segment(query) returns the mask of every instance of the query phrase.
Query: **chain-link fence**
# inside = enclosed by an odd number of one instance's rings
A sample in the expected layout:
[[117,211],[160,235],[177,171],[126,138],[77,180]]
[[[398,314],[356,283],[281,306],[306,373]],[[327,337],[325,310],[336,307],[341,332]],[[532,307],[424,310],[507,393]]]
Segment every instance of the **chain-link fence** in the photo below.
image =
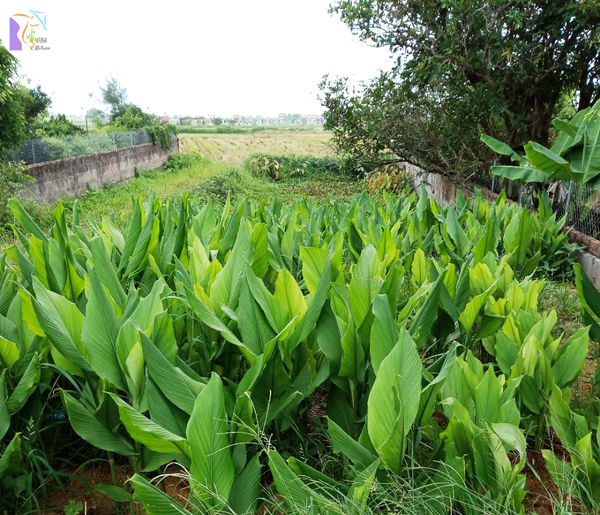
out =
[[[567,215],[566,225],[596,239],[600,239],[600,191],[594,191],[590,186],[569,182],[557,182],[551,184],[547,191],[552,201],[553,209],[557,214],[557,218]],[[535,190],[523,185],[518,181],[513,181],[492,177],[491,190],[498,193],[504,188],[508,197],[518,202],[522,205],[533,206],[537,203]]]
[[28,164],[57,160],[63,158],[118,149],[152,142],[150,134],[144,130],[124,131],[98,132],[58,137],[50,137],[39,139],[32,139],[25,142],[19,147],[13,150],[10,155],[11,160],[20,160]]

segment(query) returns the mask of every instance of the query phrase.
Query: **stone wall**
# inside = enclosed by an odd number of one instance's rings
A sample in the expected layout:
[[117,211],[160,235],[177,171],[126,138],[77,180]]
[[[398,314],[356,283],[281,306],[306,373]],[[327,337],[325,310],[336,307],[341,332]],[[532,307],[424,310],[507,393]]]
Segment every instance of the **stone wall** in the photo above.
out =
[[[450,178],[436,173],[428,173],[413,165],[406,164],[405,169],[411,175],[414,189],[419,192],[424,185],[429,196],[434,197],[443,207],[455,202],[457,189],[462,190],[465,197],[472,197],[476,189],[481,190],[484,198],[494,202],[499,195],[477,184],[468,182],[460,185],[455,184]],[[579,262],[596,287],[600,289],[600,241],[569,227],[564,228],[569,231],[569,241],[576,243],[585,249],[580,254]]]
[[34,178],[35,182],[31,183],[24,195],[29,198],[46,201],[54,201],[65,195],[76,197],[88,187],[97,188],[106,183],[126,183],[135,176],[135,169],[145,168],[150,169],[161,167],[171,153],[179,151],[179,140],[174,139],[173,147],[169,151],[158,144],[146,144],[98,153],[72,157],[58,160],[28,165],[26,173]]

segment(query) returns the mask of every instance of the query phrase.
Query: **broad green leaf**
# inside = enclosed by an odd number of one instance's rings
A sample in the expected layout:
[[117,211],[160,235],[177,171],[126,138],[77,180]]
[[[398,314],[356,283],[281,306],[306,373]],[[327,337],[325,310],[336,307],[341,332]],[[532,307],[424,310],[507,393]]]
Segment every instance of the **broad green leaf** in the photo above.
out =
[[217,509],[221,508],[229,497],[234,481],[234,468],[229,445],[228,426],[223,387],[221,380],[218,375],[213,374],[209,382],[197,398],[194,407],[187,429],[187,435],[191,450],[192,462],[190,473],[190,482],[193,493],[208,506]]
[[370,450],[366,448],[349,435],[337,424],[328,417],[328,431],[334,452],[339,452],[352,461],[355,465],[366,468],[376,460],[376,456],[373,455]]
[[45,243],[49,240],[27,212],[21,205],[17,199],[15,198],[8,201],[8,208],[13,212],[13,214],[27,233],[33,235],[40,240]]
[[247,348],[254,356],[258,356],[263,353],[267,344],[277,335],[270,325],[261,307],[252,295],[247,280],[243,278],[239,305],[238,310],[238,324],[242,336],[243,346]]
[[268,452],[269,460],[269,465],[277,491],[291,509],[298,510],[305,512],[310,504],[325,505],[326,501],[302,481],[289,467],[277,451],[272,450]]
[[296,281],[287,269],[283,268],[279,273],[275,282],[274,298],[286,307],[289,313],[289,319],[295,316],[302,317],[308,309],[306,301],[299,286]]
[[32,298],[33,305],[40,325],[51,342],[58,350],[66,358],[76,366],[84,370],[92,370],[86,360],[86,351],[81,337],[85,316],[78,310],[76,305],[60,295],[46,289],[38,279],[34,277],[33,283],[37,298]]
[[130,456],[136,454],[131,446],[124,438],[107,427],[91,412],[80,402],[63,389],[61,391],[64,406],[66,407],[71,424],[76,433],[82,438],[95,447],[108,451],[112,451],[125,456]]
[[413,279],[418,286],[424,284],[427,279],[427,270],[424,252],[420,247],[415,252],[412,263],[411,268]]
[[574,334],[559,348],[557,360],[552,367],[552,371],[556,385],[560,388],[562,388],[572,383],[580,374],[589,350],[589,328],[581,328]]
[[155,423],[126,403],[115,394],[110,394],[114,402],[117,404],[121,421],[133,439],[153,451],[164,453],[181,453],[185,455],[189,455],[189,447],[186,439],[171,432]]
[[16,343],[7,339],[0,335],[0,361],[3,366],[10,369],[20,358],[21,354],[18,347]]
[[450,205],[447,212],[446,219],[446,228],[451,239],[456,247],[456,250],[460,257],[466,257],[471,248],[471,242],[457,220],[453,206]]
[[107,379],[120,389],[125,389],[117,356],[117,339],[120,326],[120,322],[96,274],[91,270],[89,275],[90,281],[89,297],[86,309],[86,315],[84,320],[81,338],[88,354],[90,363],[99,376]]
[[507,178],[511,180],[521,180],[526,183],[531,183],[533,182],[545,184],[548,180],[548,176],[532,166],[493,166],[491,169],[492,174],[498,176]]
[[253,245],[245,224],[240,224],[234,246],[229,257],[222,270],[217,275],[210,291],[210,300],[217,317],[221,317],[223,315],[221,306],[225,305],[235,311],[238,303],[241,290],[241,280],[248,260],[253,250]]
[[32,358],[14,390],[13,390],[6,403],[10,413],[17,411],[22,407],[38,385],[40,380],[41,372],[40,368],[41,364],[41,357],[36,353]]
[[379,294],[375,296],[373,303],[373,309],[374,319],[371,331],[370,348],[372,364],[376,375],[380,365],[383,360],[395,346],[398,339],[397,331],[387,296]]
[[22,470],[21,463],[22,459],[21,450],[21,439],[18,433],[16,434],[6,447],[0,458],[0,479],[2,479],[9,473],[20,473]]
[[135,491],[135,498],[141,502],[148,515],[192,515],[189,511],[183,508],[180,504],[136,473],[132,478],[131,482]]
[[425,301],[415,316],[409,330],[411,336],[415,339],[418,349],[423,349],[426,343],[430,338],[433,325],[437,318],[439,302],[444,284],[445,271],[439,275],[432,287]]
[[8,410],[7,401],[7,395],[5,382],[3,373],[0,377],[0,440],[3,439],[10,426],[10,414]]
[[101,484],[103,483],[94,485],[94,490],[99,493],[103,495],[116,502],[130,502],[133,500],[133,496],[123,488],[113,485],[105,484]]
[[258,453],[248,462],[242,471],[235,479],[229,500],[229,508],[239,515],[244,515],[248,513],[255,513],[261,490],[260,479],[261,481],[261,466]]
[[300,247],[300,257],[302,264],[302,271],[304,280],[308,290],[311,295],[315,295],[318,286],[328,258],[327,250],[323,248],[309,247]]
[[401,330],[395,347],[382,362],[368,400],[368,416],[367,421],[369,436],[384,465],[396,473],[400,473],[406,445],[407,436],[418,412],[421,391],[422,363],[415,343],[407,331]]
[[494,138],[486,134],[482,134],[480,138],[482,142],[483,142],[495,152],[499,154],[511,157],[513,161],[519,161],[519,156],[509,145]]
[[169,362],[144,333],[140,333],[142,346],[144,355],[148,369],[150,375],[167,399],[180,409],[189,414],[192,413],[197,395],[204,385],[196,382],[189,378],[186,380],[183,373],[178,373],[178,369]]

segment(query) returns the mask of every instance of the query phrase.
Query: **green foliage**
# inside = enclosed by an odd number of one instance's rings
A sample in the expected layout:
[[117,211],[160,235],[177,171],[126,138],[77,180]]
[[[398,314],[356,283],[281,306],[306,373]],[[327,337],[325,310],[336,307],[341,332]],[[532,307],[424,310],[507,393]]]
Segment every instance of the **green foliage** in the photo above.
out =
[[244,161],[244,168],[250,173],[257,176],[269,178],[274,180],[300,178],[311,176],[321,178],[337,175],[358,175],[359,172],[354,168],[352,162],[348,159],[336,157],[319,157],[287,155],[254,154]]
[[131,104],[126,106],[123,113],[118,115],[113,121],[113,127],[118,129],[131,130],[142,129],[148,126],[155,125],[157,122],[156,117],[150,114],[144,112],[137,106]]
[[[6,410],[0,406],[0,428],[6,428],[5,448],[16,453],[21,411],[29,409],[29,395],[43,395],[53,373],[60,377],[61,399],[75,434],[96,448],[130,462],[135,497],[151,513],[168,513],[173,502],[141,476],[175,460],[189,472],[189,513],[232,509],[237,513],[254,512],[260,501],[262,481],[269,476],[290,513],[311,506],[326,513],[363,513],[383,501],[375,485],[405,481],[407,490],[437,486],[435,513],[447,513],[453,505],[470,514],[496,504],[505,513],[523,512],[525,435],[542,436],[548,397],[556,386],[567,394],[580,372],[588,344],[586,329],[573,334],[561,347],[551,335],[556,315],[539,315],[536,303],[544,281],[531,279],[548,243],[540,227],[554,218],[524,210],[501,196],[492,206],[479,195],[466,201],[459,193],[454,206],[443,208],[425,194],[375,199],[367,195],[321,205],[304,199],[291,204],[225,198],[223,207],[183,197],[160,202],[151,192],[146,202],[134,198],[132,217],[122,230],[107,217],[83,228],[77,204],[68,223],[62,202],[55,208],[52,231],[42,230],[15,199],[9,205],[18,223],[18,243],[6,249],[7,265],[0,277],[0,343]],[[320,407],[328,423],[313,441],[303,436],[315,429],[315,417],[308,415],[321,391],[328,403]],[[330,443],[344,465],[327,475],[319,462],[319,447]],[[97,490],[121,502],[131,502],[130,491],[106,484]],[[20,461],[6,479],[13,486],[28,461]],[[199,159],[184,155],[171,160],[173,169]],[[10,502],[23,493],[16,488]]]
[[60,114],[58,115],[52,115],[48,117],[35,119],[30,125],[30,137],[35,138],[49,138],[75,135],[83,133],[85,130],[66,119],[65,115]]
[[71,500],[67,506],[65,506],[64,511],[65,515],[79,515],[83,510],[83,504],[80,502],[76,502],[72,500]]
[[0,39],[0,160],[5,160],[8,152],[11,148],[18,145],[24,137],[26,133],[26,124],[25,109],[30,97],[26,89],[18,83],[18,61],[2,44]]
[[25,117],[29,125],[37,118],[40,117],[46,113],[52,102],[50,96],[41,90],[41,86],[39,85],[29,90],[29,98],[25,106]]
[[384,191],[390,194],[398,194],[404,191],[409,191],[412,187],[412,179],[405,169],[400,170],[398,166],[390,165],[386,165],[378,168],[367,174],[365,178],[366,184],[366,190],[372,195],[380,193]]
[[19,192],[26,188],[27,184],[33,180],[30,176],[26,175],[24,166],[20,163],[16,162],[0,162],[0,230],[8,232],[10,229],[10,225],[14,219],[7,205],[8,201]]
[[177,172],[183,169],[192,167],[200,164],[204,164],[208,161],[197,153],[172,153],[167,159],[161,168],[166,172]]
[[518,162],[516,166],[492,166],[492,174],[529,183],[540,183],[544,184],[554,181],[573,181],[577,183],[589,185],[594,189],[600,189],[600,100],[591,107],[581,110],[569,121],[554,119],[553,124],[557,131],[557,139],[550,149],[531,140],[525,147],[525,155],[521,156],[511,149],[509,145],[500,142],[489,136],[482,136],[482,140],[493,150]]
[[172,148],[175,131],[173,127],[169,125],[163,125],[156,116],[145,112],[138,106],[127,101],[127,89],[122,87],[119,81],[112,77],[107,79],[105,87],[100,87],[104,103],[110,108],[110,112],[111,124],[105,128],[116,131],[145,130],[149,133],[154,144],[159,144],[168,150]]
[[376,2],[372,0],[337,0],[330,9],[363,40],[376,46],[389,48],[395,60],[394,68],[355,90],[346,80],[324,80],[321,86],[327,128],[334,130],[334,141],[339,148],[366,163],[386,161],[395,158],[419,164],[428,170],[449,173],[483,173],[491,163],[492,155],[479,140],[479,133],[483,132],[505,141],[513,148],[520,148],[530,140],[546,146],[549,142],[552,117],[562,108],[564,97],[576,92],[579,111],[598,101],[599,69],[595,66],[600,46],[597,38],[588,36],[597,32],[600,22],[597,3],[572,0],[529,0],[521,2],[479,0],[466,3],[459,0],[439,1]]
[[115,121],[117,117],[122,116],[125,112],[128,106],[127,101],[127,89],[122,87],[118,80],[111,76],[111,79],[106,79],[105,87],[99,86],[101,93],[103,102],[109,107],[111,122]]
[[167,149],[171,149],[173,146],[173,140],[175,136],[175,132],[172,126],[168,125],[158,125],[146,125],[144,128],[150,135],[154,144],[159,144]]
[[550,415],[552,426],[561,442],[570,456],[570,463],[562,460],[551,450],[544,450],[543,453],[548,470],[555,484],[564,492],[568,492],[582,502],[585,507],[592,511],[597,511],[600,507],[600,493],[598,486],[600,479],[600,434],[597,430],[597,426],[590,430],[586,418],[571,411],[569,404],[569,398],[555,386],[550,402]]
[[90,108],[86,113],[86,118],[92,122],[94,126],[98,128],[102,128],[105,124],[105,116],[104,112],[100,110],[95,108]]

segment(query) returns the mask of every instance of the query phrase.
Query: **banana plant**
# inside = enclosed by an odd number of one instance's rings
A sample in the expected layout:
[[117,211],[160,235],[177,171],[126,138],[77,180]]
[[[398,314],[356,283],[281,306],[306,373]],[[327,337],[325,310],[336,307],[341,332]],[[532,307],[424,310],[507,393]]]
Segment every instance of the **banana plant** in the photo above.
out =
[[510,146],[486,135],[482,135],[482,141],[497,153],[510,157],[512,161],[519,164],[512,166],[492,166],[492,173],[498,176],[521,180],[526,183],[546,183],[557,180],[564,181],[573,181],[589,185],[597,190],[600,171],[597,159],[600,152],[600,147],[598,135],[600,131],[600,101],[592,106],[580,111],[569,121],[555,119],[553,123],[558,132],[558,137],[550,149],[536,142],[529,142],[525,147],[525,155],[520,157]]

